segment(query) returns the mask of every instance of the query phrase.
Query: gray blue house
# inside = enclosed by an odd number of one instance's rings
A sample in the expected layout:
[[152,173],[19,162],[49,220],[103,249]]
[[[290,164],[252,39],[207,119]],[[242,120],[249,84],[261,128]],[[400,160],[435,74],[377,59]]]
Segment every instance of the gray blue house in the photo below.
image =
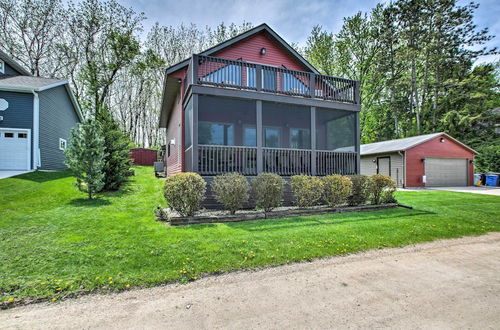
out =
[[64,164],[64,152],[70,136],[71,129],[83,119],[78,105],[71,91],[67,80],[43,78],[33,76],[4,52],[0,51],[0,170],[62,170],[66,168]]

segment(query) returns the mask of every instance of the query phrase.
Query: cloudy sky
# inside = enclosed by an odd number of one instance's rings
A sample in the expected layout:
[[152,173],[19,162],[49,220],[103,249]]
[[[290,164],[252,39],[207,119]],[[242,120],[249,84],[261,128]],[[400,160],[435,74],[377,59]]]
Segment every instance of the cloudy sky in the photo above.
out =
[[[134,8],[137,12],[144,12],[148,19],[144,24],[146,30],[156,22],[165,25],[178,25],[182,23],[193,23],[199,26],[214,26],[221,22],[239,24],[245,21],[257,25],[263,23],[267,23],[288,42],[296,42],[303,46],[313,26],[319,24],[330,31],[337,32],[341,26],[343,18],[354,14],[359,11],[368,11],[381,1],[371,0],[254,0],[246,1],[210,0],[118,0],[125,6]],[[488,27],[491,34],[497,36],[488,43],[488,47],[496,47],[500,49],[500,0],[479,0],[480,7],[476,12],[475,23],[481,28]],[[486,61],[499,60],[500,56],[491,56],[480,60],[481,62]],[[470,1],[459,0],[459,4],[465,4]]]

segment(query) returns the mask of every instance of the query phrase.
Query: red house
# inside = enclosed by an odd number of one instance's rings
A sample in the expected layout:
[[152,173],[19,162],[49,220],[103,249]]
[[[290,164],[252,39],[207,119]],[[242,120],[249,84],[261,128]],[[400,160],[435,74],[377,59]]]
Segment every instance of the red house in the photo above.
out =
[[272,172],[285,176],[298,174],[324,175],[333,173],[352,174],[359,173],[359,87],[356,81],[322,75],[268,26],[263,24],[168,68],[165,76],[160,121],[160,127],[167,128],[167,139],[165,157],[166,174],[170,175],[184,171],[196,172],[204,176],[210,176],[227,172],[238,172],[249,176],[264,172]]
[[400,187],[451,186],[465,186],[473,184],[474,167],[473,162],[476,151],[445,133],[434,133],[425,135],[361,145],[361,174],[369,175],[376,174],[384,174],[392,177]]

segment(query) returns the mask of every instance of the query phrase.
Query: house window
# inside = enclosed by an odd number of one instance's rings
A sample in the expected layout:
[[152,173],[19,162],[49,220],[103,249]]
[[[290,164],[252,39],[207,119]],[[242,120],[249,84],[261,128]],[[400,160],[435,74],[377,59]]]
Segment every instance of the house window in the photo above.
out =
[[27,137],[27,133],[18,133],[18,138],[26,139]]
[[0,61],[0,73],[3,73],[1,74],[5,73],[5,65],[3,61],[1,59]]
[[311,145],[310,140],[310,130],[308,129],[291,128],[290,131],[290,146],[291,148],[300,149],[310,149]]
[[232,124],[219,123],[209,122],[199,122],[198,143],[202,145],[234,145],[234,125]]
[[276,80],[276,72],[271,70],[266,69],[262,69],[262,86],[264,90],[269,90],[274,91],[277,89]]
[[283,73],[282,77],[283,81],[283,91],[285,92],[289,92],[297,94],[307,94],[309,90],[305,84],[298,78],[292,74],[288,73]]
[[226,65],[219,69],[208,74],[202,78],[203,81],[208,82],[222,84],[236,85],[239,86],[241,85],[241,79],[242,67],[238,65]]
[[257,142],[256,140],[257,136],[256,131],[256,127],[254,126],[245,126],[243,129],[243,145],[252,147],[256,146]]
[[14,133],[8,132],[4,134],[4,137],[7,138],[14,138]]
[[268,127],[264,128],[264,146],[267,147],[273,148],[277,148],[281,147],[281,129],[279,128],[275,128]]
[[60,138],[59,141],[59,149],[61,150],[65,150],[67,146],[67,141],[64,139]]
[[171,153],[171,144],[169,143],[167,147],[167,157],[170,157]]

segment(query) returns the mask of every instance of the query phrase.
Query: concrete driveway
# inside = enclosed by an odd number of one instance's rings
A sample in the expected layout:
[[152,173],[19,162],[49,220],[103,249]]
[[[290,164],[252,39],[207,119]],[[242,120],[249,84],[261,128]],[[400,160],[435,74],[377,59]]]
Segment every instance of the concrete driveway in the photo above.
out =
[[386,328],[401,329],[498,329],[500,322],[500,232],[482,236],[438,241],[400,248],[379,250],[303,263],[293,264],[256,271],[240,272],[208,277],[185,285],[171,285],[149,289],[133,290],[119,294],[87,296],[58,303],[44,303],[0,311],[0,323],[4,329],[257,329],[327,329],[331,328],[352,329]]
[[0,170],[0,179],[8,178],[14,176],[30,172],[31,171],[23,171],[5,170]]
[[407,191],[433,191],[431,190],[443,191],[464,192],[469,193],[480,194],[500,196],[500,187],[480,186],[469,186],[465,187],[435,187],[413,188],[406,188],[400,190]]

